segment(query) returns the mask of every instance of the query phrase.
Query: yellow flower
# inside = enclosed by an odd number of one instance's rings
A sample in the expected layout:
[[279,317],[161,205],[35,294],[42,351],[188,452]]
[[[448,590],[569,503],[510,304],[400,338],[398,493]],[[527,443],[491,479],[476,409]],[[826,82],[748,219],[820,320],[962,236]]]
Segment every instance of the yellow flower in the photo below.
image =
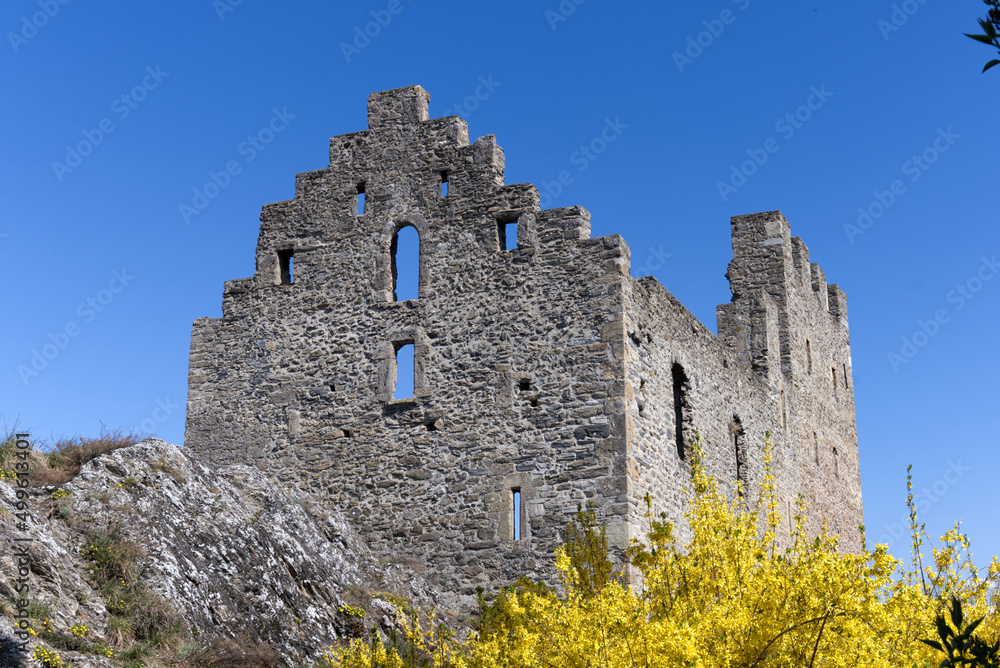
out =
[[[581,510],[571,544],[559,549],[554,560],[564,583],[560,593],[544,585],[523,584],[500,593],[484,606],[477,630],[460,643],[432,619],[426,632],[416,616],[400,620],[407,654],[437,667],[476,668],[537,665],[621,668],[691,666],[710,668],[749,665],[797,668],[803,666],[891,668],[938,665],[944,657],[919,640],[936,637],[935,618],[953,594],[962,599],[967,619],[984,618],[976,633],[990,644],[1000,639],[1000,560],[994,558],[984,574],[972,563],[969,540],[956,525],[925,557],[917,549],[908,566],[895,559],[882,544],[853,554],[838,551],[838,538],[823,524],[809,525],[805,500],[800,496],[790,519],[780,517],[769,441],[758,498],[729,497],[702,466],[700,443],[694,439],[685,540],[681,540],[670,523],[654,514],[652,499],[647,498],[646,534],[643,540],[634,539],[627,553],[633,580],[643,582],[641,589],[631,589],[624,574],[601,571],[608,552],[602,529]],[[395,647],[387,648],[377,641],[354,640],[346,647],[329,649],[318,661],[325,668],[398,668],[405,665]],[[917,520],[911,495],[914,540],[918,546],[931,544]]]

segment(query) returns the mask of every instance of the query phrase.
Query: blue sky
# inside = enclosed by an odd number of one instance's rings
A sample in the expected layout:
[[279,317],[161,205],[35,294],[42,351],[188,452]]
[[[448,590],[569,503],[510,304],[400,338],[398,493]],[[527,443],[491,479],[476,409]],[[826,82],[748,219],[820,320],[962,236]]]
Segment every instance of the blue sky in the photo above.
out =
[[[223,281],[252,275],[260,206],[293,197],[294,173],[326,167],[329,136],[365,129],[365,98],[374,91],[418,83],[430,91],[432,116],[460,114],[470,123],[470,135],[496,134],[507,155],[507,183],[534,182],[552,206],[580,204],[592,211],[594,236],[620,232],[631,245],[634,275],[653,274],[713,331],[716,305],[731,298],[724,274],[731,255],[728,219],[733,215],[780,208],[826,273],[848,293],[866,516],[870,538],[888,539],[905,510],[905,471],[911,462],[923,517],[936,535],[961,518],[980,557],[1000,553],[995,476],[1000,467],[997,400],[1000,280],[985,279],[1000,248],[996,194],[1000,70],[981,75],[991,50],[962,36],[986,10],[979,0],[796,2],[611,3],[594,0],[486,3],[406,0],[346,3],[180,0],[170,3],[9,0],[0,11],[3,154],[0,163],[0,270],[6,287],[0,413],[43,438],[97,433],[102,425],[151,430],[169,441],[182,442],[190,325],[196,317],[220,315]],[[614,139],[600,153],[580,151],[608,129]],[[196,199],[215,173],[220,186],[211,199]]]

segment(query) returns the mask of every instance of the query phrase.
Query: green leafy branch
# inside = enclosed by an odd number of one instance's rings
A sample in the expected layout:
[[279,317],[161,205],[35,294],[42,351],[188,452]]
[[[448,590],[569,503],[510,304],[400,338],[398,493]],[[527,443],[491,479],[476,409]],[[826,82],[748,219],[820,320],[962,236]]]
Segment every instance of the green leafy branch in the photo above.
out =
[[[990,8],[986,19],[979,19],[978,21],[985,34],[970,34],[966,33],[966,36],[977,41],[996,48],[1000,51],[1000,0],[983,0]],[[1000,63],[1000,59],[993,59],[984,66],[983,73]]]
[[952,596],[950,616],[954,631],[943,615],[938,615],[935,620],[940,641],[921,639],[923,643],[945,654],[946,658],[940,663],[940,668],[1000,668],[1000,642],[989,644],[973,634],[982,621],[982,617],[966,625],[960,599],[956,596]]

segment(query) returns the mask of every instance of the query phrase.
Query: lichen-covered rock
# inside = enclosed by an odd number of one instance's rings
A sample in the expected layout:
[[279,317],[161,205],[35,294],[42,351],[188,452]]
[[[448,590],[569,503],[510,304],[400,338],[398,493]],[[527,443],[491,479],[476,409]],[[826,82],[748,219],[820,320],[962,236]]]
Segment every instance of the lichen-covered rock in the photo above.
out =
[[[17,527],[15,488],[7,481],[0,487],[0,551],[0,597],[9,600],[0,623],[0,635],[13,635],[17,579],[16,538],[30,537],[30,582],[35,618],[48,617],[53,628],[61,632],[78,624],[89,628],[93,638],[109,642],[109,611],[87,570],[86,539],[95,532],[114,532],[143,548],[143,581],[175,609],[194,644],[215,636],[234,637],[242,635],[276,648],[288,663],[307,661],[341,637],[369,631],[373,625],[392,626],[396,608],[392,605],[371,605],[372,598],[412,601],[418,605],[432,605],[432,593],[406,565],[378,563],[341,515],[323,510],[322,502],[279,487],[259,470],[238,464],[214,471],[183,448],[153,439],[137,445],[107,453],[88,463],[54,500],[52,488],[31,489],[29,530],[25,533]],[[108,665],[100,657],[73,657],[73,666]],[[367,609],[362,621],[342,610],[350,605]]]

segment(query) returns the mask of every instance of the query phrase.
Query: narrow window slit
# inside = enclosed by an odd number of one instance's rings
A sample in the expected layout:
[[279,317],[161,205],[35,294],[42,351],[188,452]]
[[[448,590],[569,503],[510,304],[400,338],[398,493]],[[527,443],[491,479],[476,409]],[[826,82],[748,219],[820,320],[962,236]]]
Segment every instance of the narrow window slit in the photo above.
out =
[[512,538],[515,542],[521,540],[521,493],[520,488],[512,488],[512,510],[511,514]]
[[784,390],[781,390],[780,395],[780,410],[781,414],[782,426],[783,430],[787,431],[788,427],[788,414]]
[[356,193],[357,199],[356,198],[357,208],[357,215],[363,215],[365,212],[365,198],[366,186],[365,182],[362,182],[357,185]]
[[294,268],[293,264],[294,250],[290,249],[278,250],[278,259],[280,270],[280,284],[285,285],[291,285],[293,281]]
[[449,193],[449,174],[446,170],[440,172],[441,181],[440,194],[441,198],[447,197]]
[[738,416],[734,416],[733,421],[730,426],[733,437],[735,453],[736,469],[736,480],[738,484],[738,493],[741,498],[746,495],[749,483],[747,455],[745,445],[745,431]]
[[674,363],[672,368],[673,400],[676,444],[678,455],[682,461],[686,461],[686,442],[685,435],[686,423],[689,418],[688,393],[688,379],[681,364]]

